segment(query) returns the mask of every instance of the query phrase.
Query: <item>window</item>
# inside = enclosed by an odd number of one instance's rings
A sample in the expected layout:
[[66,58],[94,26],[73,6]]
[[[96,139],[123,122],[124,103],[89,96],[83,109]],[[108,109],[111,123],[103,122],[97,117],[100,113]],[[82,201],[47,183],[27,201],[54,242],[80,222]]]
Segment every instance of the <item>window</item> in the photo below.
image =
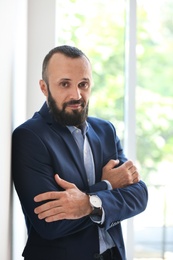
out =
[[173,93],[172,84],[173,80],[171,51],[173,42],[173,29],[172,16],[173,6],[172,1],[168,0],[164,1],[154,1],[138,0],[137,27],[137,76],[138,78],[136,95],[137,105],[136,117],[137,119],[137,157],[144,179],[148,185],[149,193],[149,202],[147,211],[135,218],[135,254],[136,258],[169,259],[173,259],[173,219],[172,221],[173,209],[171,199],[173,192],[171,187],[173,178],[173,173],[170,169],[172,164],[173,144],[172,126],[173,118],[173,104],[172,99]]
[[[171,0],[161,1],[137,0],[137,26],[136,30],[137,38],[136,52],[137,56],[137,68],[136,105],[136,153],[137,163],[142,176],[149,188],[149,203],[146,211],[138,216],[134,217],[134,259],[171,259],[173,255],[173,221],[171,216],[173,215],[173,207],[171,203],[172,192],[171,185],[173,174],[170,169],[173,151],[173,134],[171,125],[173,120],[173,105],[172,98],[173,94],[172,81],[173,83],[172,62],[173,30],[172,17],[173,5]],[[81,0],[57,0],[57,6],[56,13],[57,17],[56,30],[57,35],[56,40],[56,44],[68,44],[77,46],[85,52],[91,60],[93,66],[94,86],[90,106],[90,115],[97,116],[111,121],[116,127],[122,141],[124,137],[124,96],[125,74],[124,70],[126,17],[126,1],[109,0],[107,1],[95,0],[97,1],[88,0],[86,4]]]
[[92,115],[111,120],[118,128],[123,138],[123,133],[124,103],[123,105],[124,97],[124,44],[125,22],[125,12],[124,1],[119,1],[109,0],[105,2],[99,0],[95,1],[89,0],[85,6],[82,0],[71,1],[67,0],[63,1],[57,0],[57,44],[67,44],[76,46],[86,53],[90,59],[93,66],[93,70],[94,84],[92,96],[90,102],[90,115]]

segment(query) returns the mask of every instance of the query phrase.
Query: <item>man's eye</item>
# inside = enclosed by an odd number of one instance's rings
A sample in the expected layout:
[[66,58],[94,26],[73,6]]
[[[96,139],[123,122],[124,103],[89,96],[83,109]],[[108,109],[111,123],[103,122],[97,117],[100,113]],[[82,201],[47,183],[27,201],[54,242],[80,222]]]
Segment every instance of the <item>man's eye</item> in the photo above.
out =
[[61,82],[61,86],[64,88],[68,87],[69,83],[67,82]]
[[81,82],[80,84],[79,82],[79,87],[82,88],[87,89],[89,86],[88,82]]

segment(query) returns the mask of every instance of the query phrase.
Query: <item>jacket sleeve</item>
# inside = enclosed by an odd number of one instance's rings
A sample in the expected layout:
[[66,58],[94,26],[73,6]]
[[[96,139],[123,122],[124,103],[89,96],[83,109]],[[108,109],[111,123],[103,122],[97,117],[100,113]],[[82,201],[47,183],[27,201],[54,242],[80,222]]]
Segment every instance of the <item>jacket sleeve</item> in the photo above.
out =
[[28,129],[20,127],[13,132],[12,143],[12,175],[15,187],[19,197],[21,203],[22,209],[24,213],[27,226],[29,232],[32,226],[40,236],[46,239],[53,239],[62,237],[77,232],[86,227],[93,224],[88,216],[77,220],[65,220],[49,223],[47,223],[43,220],[39,220],[37,216],[34,212],[34,208],[40,204],[34,202],[34,197],[39,194],[44,192],[53,191],[59,191],[60,189],[57,185],[54,179],[54,170],[52,166],[52,161],[51,154],[46,146],[42,140],[35,133]]
[[122,221],[126,219],[130,218],[144,211],[146,208],[148,200],[148,193],[147,188],[144,182],[142,181],[132,185],[126,186],[128,187],[118,189],[101,191],[96,192],[97,195],[101,198],[103,207],[105,212],[105,221],[104,225],[106,230],[118,224]]
[[[96,194],[102,199],[103,206],[105,213],[105,225],[107,229],[117,224],[122,220],[127,219],[136,215],[144,211],[147,205],[148,199],[148,192],[145,184],[142,180],[136,184],[131,185],[120,189],[108,190],[106,182],[100,181],[102,182],[98,182],[89,188],[89,193]],[[111,159],[119,159],[120,163],[117,167],[124,163],[127,159],[124,154],[120,141],[117,135],[116,136],[116,131],[113,125],[110,122],[105,126],[100,129],[104,129],[100,135],[100,138],[104,135],[104,139],[99,139],[105,149],[107,151],[103,157],[103,166]],[[97,131],[98,134],[98,128]],[[106,137],[109,136],[109,138]]]

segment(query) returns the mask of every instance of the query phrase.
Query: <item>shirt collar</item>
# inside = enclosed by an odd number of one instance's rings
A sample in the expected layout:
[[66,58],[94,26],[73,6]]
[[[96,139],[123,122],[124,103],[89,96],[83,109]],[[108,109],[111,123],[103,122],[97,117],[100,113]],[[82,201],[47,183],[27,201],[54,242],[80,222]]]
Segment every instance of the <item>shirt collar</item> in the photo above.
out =
[[[86,120],[81,126],[80,129],[82,133],[84,136],[85,136],[88,130],[89,126]],[[75,130],[80,128],[78,128],[75,126],[68,126],[66,127],[70,130],[71,134],[75,131],[77,131]]]

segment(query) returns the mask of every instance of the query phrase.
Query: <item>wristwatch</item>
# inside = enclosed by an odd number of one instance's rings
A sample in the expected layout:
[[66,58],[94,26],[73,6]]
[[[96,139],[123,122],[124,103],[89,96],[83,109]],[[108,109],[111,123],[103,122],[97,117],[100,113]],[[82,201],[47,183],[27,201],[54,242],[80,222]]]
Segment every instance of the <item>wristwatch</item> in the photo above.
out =
[[89,198],[90,204],[93,209],[91,213],[89,214],[92,215],[97,215],[101,216],[102,214],[102,202],[100,198],[96,195],[89,195]]

